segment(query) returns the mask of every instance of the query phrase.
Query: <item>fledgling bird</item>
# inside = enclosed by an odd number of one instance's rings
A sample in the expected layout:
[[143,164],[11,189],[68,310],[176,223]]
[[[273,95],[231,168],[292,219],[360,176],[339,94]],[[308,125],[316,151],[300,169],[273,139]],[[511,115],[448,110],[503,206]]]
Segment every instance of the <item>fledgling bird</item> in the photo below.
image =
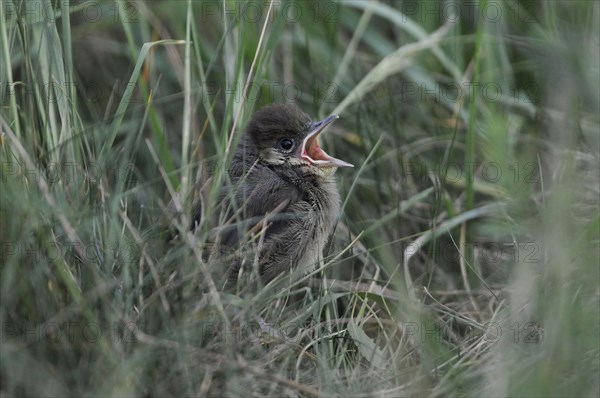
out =
[[[230,282],[236,281],[239,275],[258,259],[258,270],[265,284],[281,274],[285,274],[300,267],[304,273],[310,272],[317,264],[332,231],[340,210],[340,200],[334,173],[338,167],[353,167],[353,165],[329,155],[319,146],[318,137],[339,116],[333,115],[315,123],[295,105],[272,104],[257,111],[251,119],[233,158],[229,173],[234,187],[232,197],[234,208],[241,210],[233,219],[249,220],[240,231],[240,227],[221,236],[221,245],[234,249],[240,242],[240,237],[245,231],[252,230],[264,233],[257,256],[247,255],[235,261],[230,268],[228,277]],[[199,223],[198,210],[193,218]]]

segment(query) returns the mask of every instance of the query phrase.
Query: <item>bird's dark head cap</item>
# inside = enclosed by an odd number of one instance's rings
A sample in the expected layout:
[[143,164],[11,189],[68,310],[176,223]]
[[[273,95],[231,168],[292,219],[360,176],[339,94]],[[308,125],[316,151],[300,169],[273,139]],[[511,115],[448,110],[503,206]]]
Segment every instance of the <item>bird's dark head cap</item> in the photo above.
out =
[[247,133],[257,147],[271,147],[280,139],[285,137],[289,138],[305,134],[308,130],[310,121],[310,117],[295,105],[289,104],[273,104],[262,108],[255,113],[250,121],[247,128]]

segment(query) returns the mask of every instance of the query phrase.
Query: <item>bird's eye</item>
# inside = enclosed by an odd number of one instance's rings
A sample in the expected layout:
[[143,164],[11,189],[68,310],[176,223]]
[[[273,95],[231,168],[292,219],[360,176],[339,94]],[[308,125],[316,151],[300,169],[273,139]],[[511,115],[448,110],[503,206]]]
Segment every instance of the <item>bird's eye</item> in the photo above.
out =
[[290,139],[284,138],[286,139],[282,139],[279,143],[280,148],[285,151],[288,152],[293,148],[294,144],[294,142]]

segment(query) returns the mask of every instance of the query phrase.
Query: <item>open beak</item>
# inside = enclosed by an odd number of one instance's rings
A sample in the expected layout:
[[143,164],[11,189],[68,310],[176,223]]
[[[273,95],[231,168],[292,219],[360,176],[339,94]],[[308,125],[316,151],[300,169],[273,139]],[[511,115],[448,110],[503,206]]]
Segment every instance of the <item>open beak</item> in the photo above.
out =
[[311,123],[309,131],[307,135],[303,140],[300,155],[301,158],[320,168],[333,167],[354,167],[353,165],[342,160],[330,156],[319,146],[318,137],[325,129],[329,125],[340,117],[337,115],[331,115],[322,121]]

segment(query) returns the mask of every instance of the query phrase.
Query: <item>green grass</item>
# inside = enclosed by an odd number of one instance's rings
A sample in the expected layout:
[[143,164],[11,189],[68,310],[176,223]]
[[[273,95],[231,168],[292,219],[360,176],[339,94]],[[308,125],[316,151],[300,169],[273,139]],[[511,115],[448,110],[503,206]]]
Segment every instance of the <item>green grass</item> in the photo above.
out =
[[[225,1],[86,2],[74,3],[5,1],[0,9],[0,187],[0,322],[1,326],[0,395],[42,396],[91,395],[131,396],[596,396],[600,395],[600,210],[600,73],[600,5],[596,2],[376,2],[372,1],[266,2]],[[223,205],[216,200],[232,154],[251,114],[264,104],[293,101],[316,119],[336,112],[341,116],[322,143],[329,152],[358,166],[337,172],[344,209],[323,261],[311,275],[291,284],[281,279],[254,295],[225,293],[220,287],[226,265],[208,256],[212,224],[204,223],[195,236],[188,234],[192,204],[203,190],[207,214],[219,214]],[[180,213],[166,210],[176,191],[180,195]]]

